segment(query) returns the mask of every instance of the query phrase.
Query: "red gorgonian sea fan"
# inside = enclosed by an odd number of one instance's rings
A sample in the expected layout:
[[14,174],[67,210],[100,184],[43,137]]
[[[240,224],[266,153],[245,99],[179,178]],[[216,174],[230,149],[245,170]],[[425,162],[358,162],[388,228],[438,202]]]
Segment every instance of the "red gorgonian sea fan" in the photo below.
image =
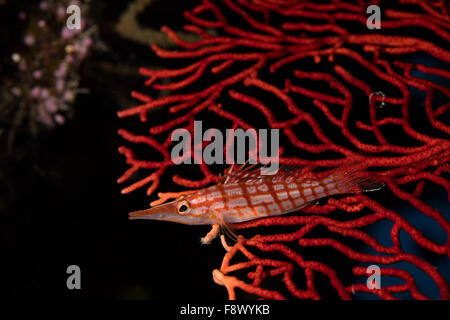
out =
[[[263,233],[240,239],[224,257],[221,267],[213,272],[214,280],[227,288],[230,299],[236,298],[236,287],[259,298],[280,299],[294,297],[302,299],[320,299],[322,295],[316,284],[318,278],[325,279],[341,299],[349,299],[362,292],[393,300],[408,292],[408,298],[423,299],[428,298],[418,287],[413,273],[404,265],[408,264],[425,273],[438,289],[440,298],[449,299],[448,284],[443,274],[435,265],[404,248],[402,233],[408,236],[428,256],[449,257],[449,226],[445,212],[429,204],[426,193],[435,190],[449,192],[450,127],[445,123],[450,111],[449,70],[450,52],[444,49],[450,40],[450,19],[446,2],[409,0],[369,3],[379,5],[382,11],[381,29],[369,30],[366,25],[368,3],[361,1],[331,1],[323,3],[287,0],[226,0],[215,2],[205,0],[184,15],[188,22],[183,29],[201,36],[201,40],[189,44],[168,27],[161,28],[181,49],[169,52],[153,45],[152,50],[164,60],[168,59],[177,66],[161,70],[140,69],[147,78],[150,94],[131,92],[143,104],[118,112],[119,117],[137,117],[142,123],[151,122],[149,134],[138,135],[122,129],[118,132],[130,145],[141,144],[160,154],[161,161],[137,159],[131,148],[122,145],[119,149],[130,167],[117,182],[124,183],[135,173],[148,171],[149,175],[123,189],[124,194],[146,186],[148,196],[157,189],[161,178],[173,164],[170,158],[172,131],[180,127],[193,131],[193,120],[208,119],[208,125],[218,123],[229,128],[278,128],[281,133],[281,164],[300,164],[319,171],[334,168],[351,159],[363,161],[379,174],[387,186],[378,193],[332,197],[290,215],[249,221],[235,226],[241,232]],[[219,180],[205,163],[199,165],[204,179],[192,180],[177,174],[172,177],[173,183],[186,188],[200,188]],[[423,232],[402,213],[402,209],[432,219],[438,227],[431,232],[444,235],[442,242]],[[321,255],[305,255],[325,247],[339,254],[334,257],[346,258],[352,266],[343,277],[336,269],[333,260],[324,262]],[[368,265],[379,265],[382,278],[381,289],[369,289],[365,282]],[[384,222],[382,233],[391,237],[387,241],[381,241],[369,232],[370,227]],[[174,197],[177,193],[159,193],[157,204]],[[157,112],[170,120],[162,123],[153,115]],[[169,94],[154,98],[158,90],[166,90]],[[385,278],[396,278],[397,282],[384,282]]]

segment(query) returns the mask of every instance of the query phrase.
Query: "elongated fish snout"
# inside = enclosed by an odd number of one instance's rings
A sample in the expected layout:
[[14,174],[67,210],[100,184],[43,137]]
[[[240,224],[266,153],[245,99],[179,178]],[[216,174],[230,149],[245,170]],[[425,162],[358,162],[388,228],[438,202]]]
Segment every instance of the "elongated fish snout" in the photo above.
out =
[[168,203],[156,206],[143,210],[136,211],[129,213],[129,219],[132,220],[144,219],[145,220],[153,220],[168,221],[179,222],[180,218],[181,218],[176,211],[176,204],[173,202]]
[[159,214],[153,210],[152,209],[154,208],[152,208],[144,210],[136,211],[129,213],[129,218],[130,220],[141,219],[152,219],[152,217],[156,218],[155,216]]

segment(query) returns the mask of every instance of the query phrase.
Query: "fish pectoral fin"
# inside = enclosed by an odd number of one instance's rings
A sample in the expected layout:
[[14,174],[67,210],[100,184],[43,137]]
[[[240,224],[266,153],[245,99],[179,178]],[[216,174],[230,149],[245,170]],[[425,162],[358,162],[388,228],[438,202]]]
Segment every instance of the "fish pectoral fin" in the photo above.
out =
[[[223,230],[224,239],[221,241],[225,241],[226,244],[225,238],[227,237],[233,241],[233,246],[238,240],[238,236],[235,231],[230,224],[225,223],[227,222],[223,222],[220,224],[221,230]],[[227,247],[224,246],[224,247],[227,251]]]

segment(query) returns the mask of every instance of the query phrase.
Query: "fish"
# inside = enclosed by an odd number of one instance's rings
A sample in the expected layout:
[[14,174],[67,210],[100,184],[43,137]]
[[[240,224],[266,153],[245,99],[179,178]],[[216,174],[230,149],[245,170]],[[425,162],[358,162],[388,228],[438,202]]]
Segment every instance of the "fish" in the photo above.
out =
[[261,175],[261,168],[254,168],[255,165],[245,168],[245,164],[234,171],[234,164],[226,172],[219,183],[179,197],[173,201],[152,207],[148,209],[132,212],[128,215],[131,220],[138,219],[159,220],[191,225],[219,225],[234,236],[230,225],[251,220],[287,214],[297,211],[323,198],[336,195],[379,190],[385,184],[371,178],[364,174],[366,167],[362,162],[352,161],[332,170],[330,174],[322,178],[313,178],[311,174],[307,172],[303,166],[295,165],[281,165],[276,173],[272,175]]

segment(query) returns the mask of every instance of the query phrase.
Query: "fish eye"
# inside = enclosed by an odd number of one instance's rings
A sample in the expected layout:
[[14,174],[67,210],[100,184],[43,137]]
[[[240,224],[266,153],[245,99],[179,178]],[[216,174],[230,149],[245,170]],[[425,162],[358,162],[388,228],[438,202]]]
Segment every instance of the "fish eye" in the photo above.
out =
[[190,207],[189,203],[185,200],[182,200],[177,206],[177,210],[179,214],[183,215],[189,212],[190,211]]

